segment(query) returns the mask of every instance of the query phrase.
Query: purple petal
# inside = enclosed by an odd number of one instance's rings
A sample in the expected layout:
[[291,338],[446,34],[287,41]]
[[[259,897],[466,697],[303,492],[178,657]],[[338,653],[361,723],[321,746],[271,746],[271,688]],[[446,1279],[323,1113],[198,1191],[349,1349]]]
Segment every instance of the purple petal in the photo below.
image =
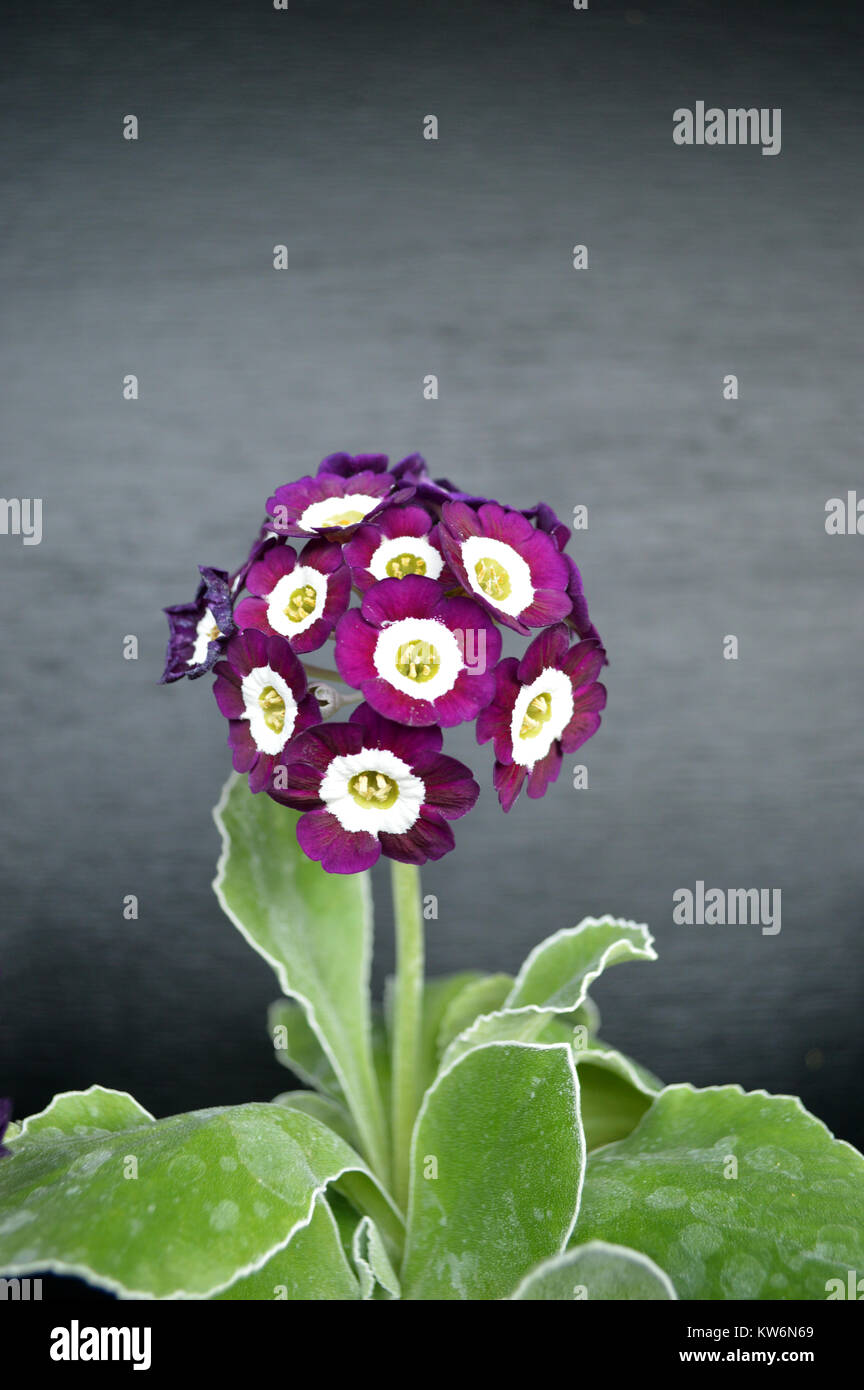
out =
[[250,567],[246,580],[246,586],[250,593],[260,598],[267,598],[281,579],[292,572],[297,562],[297,557],[293,548],[286,544],[277,544],[272,546]]
[[605,653],[599,643],[590,639],[579,643],[571,649],[561,664],[561,667],[571,679],[575,691],[596,680],[604,664]]
[[566,625],[561,623],[553,625],[536,636],[528,646],[518,666],[518,681],[525,685],[530,684],[547,668],[559,668],[569,648],[570,637]]
[[475,719],[479,713],[494,697],[496,685],[494,671],[489,670],[473,675],[463,670],[459,675],[452,689],[434,702],[436,721],[445,729]]
[[322,771],[308,762],[299,762],[288,761],[289,756],[296,756],[293,746],[289,743],[278,758],[274,759],[271,782],[267,789],[269,796],[276,801],[298,810],[318,809],[322,804],[319,793],[322,779]]
[[549,785],[555,782],[559,776],[562,764],[562,752],[556,740],[543,758],[534,763],[530,770],[527,788],[527,795],[533,799],[538,799],[544,795]]
[[377,837],[366,832],[349,832],[344,830],[335,816],[327,810],[321,809],[303,814],[297,824],[297,839],[305,854],[311,859],[321,863],[325,871],[332,873],[354,873],[371,867],[380,856],[381,848]]
[[243,630],[251,628],[270,634],[273,630],[268,619],[268,605],[266,599],[259,597],[247,596],[240,601],[235,610],[235,619],[238,629]]
[[532,602],[520,615],[521,620],[527,627],[538,627],[553,623],[557,623],[568,616],[572,607],[572,602],[564,590],[537,589]]
[[[423,727],[442,723],[437,712],[439,706],[427,700],[416,699],[398,690],[385,680],[376,675],[362,681],[360,685],[365,701],[375,710],[389,720],[413,727]],[[395,581],[401,583],[406,581]]]
[[352,456],[346,453],[336,453],[328,456],[319,464],[318,475],[327,474],[335,474],[345,478],[350,478],[358,473],[366,471],[380,473],[385,471],[388,463],[388,456],[379,454],[363,454]]
[[239,720],[245,712],[245,706],[239,685],[233,675],[232,668],[225,662],[218,664],[227,671],[231,671],[231,675],[219,673],[213,687],[214,695],[220,711],[228,720]]
[[441,816],[448,820],[460,818],[472,809],[479,795],[479,786],[472,776],[469,768],[454,758],[445,755],[436,757],[431,766],[422,769],[422,777],[426,790],[426,802]]
[[437,582],[424,576],[410,575],[402,579],[389,578],[379,581],[364,595],[361,610],[364,619],[379,628],[408,617],[423,618],[432,617],[443,596],[443,592]]
[[420,764],[424,765],[441,750],[443,739],[441,728],[435,726],[407,727],[384,717],[368,704],[364,703],[354,709],[349,722],[362,730],[362,746],[369,748],[387,748],[413,768]]
[[400,835],[384,833],[379,836],[383,852],[392,859],[413,864],[422,864],[430,860],[437,860],[455,847],[455,840],[450,826],[439,816],[425,809],[410,830]]
[[599,713],[582,710],[575,712],[562,734],[560,740],[563,751],[569,754],[576,751],[599,729],[601,721]]
[[[374,653],[378,638],[377,630],[366,622],[357,609],[349,609],[338,622],[336,628],[335,661],[339,674],[346,683],[356,688],[362,688],[365,682],[375,678]],[[392,581],[398,584],[403,581]]]
[[526,768],[516,763],[506,765],[496,761],[493,771],[493,785],[498,793],[500,803],[504,812],[509,812],[516,800],[521,790],[526,774]]

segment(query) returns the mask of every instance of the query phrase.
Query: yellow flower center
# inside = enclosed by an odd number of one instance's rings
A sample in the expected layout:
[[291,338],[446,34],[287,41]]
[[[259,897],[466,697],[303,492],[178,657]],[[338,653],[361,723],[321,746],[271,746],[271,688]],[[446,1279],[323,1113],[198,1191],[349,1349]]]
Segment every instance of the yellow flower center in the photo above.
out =
[[286,617],[293,623],[298,623],[302,621],[314,612],[317,600],[316,592],[312,585],[306,584],[292,592],[288,604],[283,610]]
[[214,621],[213,625],[206,633],[208,639],[208,643],[216,640],[221,634],[219,627]]
[[480,588],[486,596],[494,601],[500,601],[509,597],[511,590],[510,578],[507,571],[501,563],[489,557],[484,557],[477,561],[475,568],[475,574]]
[[407,575],[416,574],[422,576],[426,574],[426,562],[422,557],[406,552],[389,559],[385,567],[388,577],[402,578]]
[[520,730],[520,738],[529,739],[538,735],[543,725],[550,719],[552,712],[552,698],[550,694],[545,692],[533,697],[528,706]]
[[285,701],[274,687],[267,685],[258,697],[258,702],[263,714],[264,721],[268,727],[277,734],[283,732],[286,712]]
[[332,516],[328,518],[324,524],[327,526],[338,526],[343,527],[356,524],[364,519],[364,513],[357,510],[349,510],[342,513],[336,513]]
[[396,668],[402,676],[419,683],[426,682],[435,676],[440,666],[440,655],[432,644],[419,640],[413,640],[399,646],[396,655]]
[[363,771],[352,777],[347,788],[357,804],[365,809],[388,809],[395,803],[399,795],[398,783],[394,779],[380,771]]

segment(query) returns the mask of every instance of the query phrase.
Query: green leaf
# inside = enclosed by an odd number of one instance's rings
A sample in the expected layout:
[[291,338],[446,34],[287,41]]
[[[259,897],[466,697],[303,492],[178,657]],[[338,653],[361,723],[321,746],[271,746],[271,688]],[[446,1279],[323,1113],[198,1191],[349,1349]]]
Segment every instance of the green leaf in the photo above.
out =
[[213,1297],[218,1300],[339,1301],[357,1301],[361,1298],[360,1286],[348,1262],[341,1242],[339,1230],[327,1200],[320,1194],[315,1200],[312,1217],[308,1225],[298,1230],[288,1245],[273,1256],[256,1272],[240,1279]]
[[45,1111],[29,1120],[0,1166],[0,1270],[21,1274],[44,1270],[77,1275],[126,1297],[203,1298],[260,1269],[311,1220],[315,1198],[334,1182],[353,1203],[373,1216],[389,1240],[399,1242],[401,1221],[362,1160],[343,1140],[309,1114],[261,1103],[194,1112],[155,1122],[126,1094],[95,1088],[58,1096]]
[[608,917],[599,919],[587,918],[574,928],[561,930],[542,942],[528,955],[501,1010],[482,1016],[450,1044],[442,1060],[442,1066],[449,1065],[471,1048],[492,1041],[536,1041],[550,1021],[560,1015],[572,1016],[584,1005],[589,987],[607,967],[625,960],[656,960],[651,935],[645,926]]
[[526,1277],[512,1296],[513,1300],[534,1301],[655,1301],[674,1300],[677,1296],[669,1277],[652,1261],[637,1251],[600,1241],[594,1241],[566,1251],[542,1263]]
[[400,1283],[389,1258],[384,1242],[376,1225],[369,1217],[363,1217],[356,1227],[353,1238],[352,1251],[355,1266],[357,1270],[362,1299],[367,1300],[375,1298],[386,1300],[399,1299],[401,1295]]
[[563,929],[538,944],[524,961],[507,1002],[508,1010],[526,1007],[556,1013],[569,1013],[583,1002],[588,989],[607,967],[625,960],[656,960],[651,934],[644,925],[607,916],[599,919],[586,918],[574,928]]
[[502,973],[481,976],[467,983],[449,1002],[443,1014],[437,1033],[437,1056],[442,1055],[450,1043],[482,1014],[492,1013],[502,1007],[514,984],[513,976]]
[[64,1138],[96,1137],[152,1124],[155,1118],[128,1093],[94,1085],[85,1091],[63,1093],[53,1098],[46,1109],[25,1119],[15,1140],[16,1147],[29,1140],[55,1141]]
[[[424,1092],[434,1079],[438,1069],[439,1057],[438,1036],[442,1021],[450,1004],[467,986],[487,978],[479,971],[464,971],[452,975],[426,980],[424,986],[422,1034],[422,1067],[421,1088]],[[389,1005],[392,995],[393,981],[391,977],[387,982],[386,999]]]
[[584,1158],[576,1073],[569,1047],[502,1043],[475,1048],[441,1073],[424,1098],[412,1141],[410,1199],[405,1259],[400,1275],[405,1299],[502,1299],[537,1262],[564,1248],[577,1213]]
[[586,1149],[589,1153],[603,1145],[625,1137],[636,1127],[657,1093],[663,1089],[663,1083],[632,1059],[596,1038],[587,1037],[583,1023],[575,1028],[561,1017],[553,1017],[540,1034],[538,1042],[566,1042],[570,1045],[579,1076],[579,1106],[581,1110]]
[[281,1093],[275,1097],[272,1103],[284,1106],[289,1109],[299,1110],[314,1117],[327,1126],[353,1147],[357,1148],[357,1139],[355,1127],[349,1113],[343,1105],[327,1096],[308,1090],[298,1090]]
[[598,1043],[592,1043],[582,1049],[574,1049],[574,1060],[577,1066],[580,1084],[581,1112],[588,1152],[625,1137],[634,1129],[662,1087],[659,1081],[624,1054]]
[[829,1280],[864,1270],[864,1158],[846,1143],[834,1139],[824,1125],[805,1110],[798,1098],[743,1091],[735,1085],[697,1090],[684,1084],[663,1089],[630,1137],[594,1153],[589,1161],[581,1209],[574,1240],[581,1243],[610,1234],[650,1257],[667,1271],[682,1299],[823,1300],[827,1296]]
[[293,1000],[284,998],[275,1001],[268,1009],[268,1031],[277,1060],[306,1085],[335,1099],[344,1099],[338,1077],[314,1030],[310,1027],[303,1007]]
[[224,841],[213,887],[222,908],[252,946],[273,967],[283,992],[302,1004],[309,1026],[318,1038],[353,1115],[369,1162],[385,1180],[389,1164],[389,1149],[384,1111],[373,1064],[369,985],[372,932],[369,874],[330,875],[303,854],[296,841],[297,814],[262,793],[252,795],[244,778],[231,777],[213,814]]

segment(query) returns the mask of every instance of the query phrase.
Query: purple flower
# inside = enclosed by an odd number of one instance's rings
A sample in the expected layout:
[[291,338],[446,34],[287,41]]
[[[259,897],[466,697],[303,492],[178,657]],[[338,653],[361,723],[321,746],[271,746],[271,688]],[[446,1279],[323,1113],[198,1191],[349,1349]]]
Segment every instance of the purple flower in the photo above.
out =
[[284,544],[284,538],[275,533],[269,520],[265,520],[262,524],[245,561],[230,577],[231,595],[235,596],[244,587],[247,576],[253,564],[260,559],[264,552],[273,545],[277,543]]
[[9,1151],[2,1143],[5,1133],[11,1120],[12,1112],[12,1102],[8,1099],[0,1099],[0,1158],[9,1155]]
[[159,683],[170,683],[185,677],[196,679],[212,668],[222,652],[226,640],[236,630],[232,615],[230,582],[226,572],[199,565],[199,571],[202,577],[195,599],[190,602],[165,608],[169,626],[169,640],[164,671]]
[[321,647],[348,605],[351,591],[351,575],[343,560],[341,547],[326,541],[314,540],[306,544],[299,557],[291,547],[277,541],[265,547],[248,571],[246,585],[252,596],[243,598],[237,605],[234,617],[239,630],[253,628],[268,634],[284,636],[297,653],[310,652]]
[[417,500],[437,510],[445,501],[462,500],[473,506],[477,506],[490,499],[479,497],[466,493],[446,478],[432,479],[424,459],[416,453],[399,462],[392,470],[393,476],[399,481],[411,484],[415,489]]
[[388,456],[381,454],[361,454],[353,456],[343,452],[338,452],[328,456],[321,462],[317,471],[319,476],[323,474],[332,474],[348,479],[365,472],[382,473],[387,470]]
[[[580,571],[570,556],[565,554],[563,557],[568,566],[569,576],[567,591],[572,603],[572,609],[565,621],[582,639],[589,639],[601,642],[600,636],[589,616],[587,601],[583,591]],[[609,665],[605,650],[603,656],[603,665]]]
[[465,589],[476,598],[501,622],[521,633],[561,620],[571,612],[572,602],[567,592],[570,571],[553,538],[542,530],[536,530],[522,514],[491,502],[482,504],[476,511],[463,502],[449,502],[443,506],[440,536],[445,555],[451,568]]
[[536,521],[537,527],[552,537],[560,551],[564,551],[571,537],[572,532],[558,517],[550,505],[541,501],[535,507],[528,509],[523,509],[521,514],[529,521]]
[[445,565],[437,533],[438,529],[432,517],[423,507],[411,505],[399,507],[389,507],[379,515],[373,523],[360,526],[352,539],[344,548],[345,561],[351,566],[352,578],[357,588],[364,592],[376,582],[386,578],[403,578],[410,574],[419,574],[440,582],[444,588],[454,586],[456,581]]
[[464,816],[473,806],[480,791],[467,766],[441,753],[442,735],[440,728],[409,729],[383,718],[367,705],[361,705],[346,724],[320,726],[296,738],[285,752],[284,764],[276,768],[270,796],[303,812],[297,826],[297,839],[304,852],[330,873],[350,873],[369,868],[382,854],[413,865],[439,859],[455,845],[448,821]]
[[267,636],[253,628],[232,636],[226,647],[224,660],[215,667],[214,695],[221,712],[229,721],[229,745],[232,749],[234,769],[249,774],[250,789],[254,792],[262,791],[270,780],[273,765],[291,738],[320,719],[320,710],[314,696],[308,693],[305,671],[286,640],[278,636]]
[[386,505],[406,501],[413,495],[413,487],[398,484],[390,474],[368,469],[346,477],[334,472],[324,472],[315,477],[307,476],[278,488],[267,504],[268,513],[272,520],[272,530],[280,534],[292,536],[318,536],[335,541],[348,541],[360,524],[375,517]]
[[501,635],[481,607],[468,598],[446,598],[439,584],[426,577],[410,575],[402,579],[388,578],[377,583],[365,593],[360,610],[350,609],[337,624],[335,660],[345,682],[361,690],[366,701],[382,715],[412,726],[440,725],[448,728],[475,717],[492,698],[495,688],[494,666],[501,650]]
[[560,772],[563,754],[574,752],[595,733],[600,724],[600,712],[606,705],[606,689],[596,681],[606,656],[598,640],[584,640],[571,648],[568,627],[562,622],[539,634],[529,645],[521,661],[511,657],[501,661],[496,670],[496,690],[492,702],[478,717],[476,734],[479,744],[493,739],[496,761],[492,779],[502,808],[509,812],[527,779],[527,795],[533,798],[541,797]]
[[[569,571],[567,592],[572,604],[571,612],[566,617],[567,624],[583,639],[601,640],[596,628],[590,618],[579,569],[569,555],[562,554]],[[540,502],[533,508],[525,510],[522,514],[529,520],[536,520],[537,527],[551,536],[562,553],[571,538],[571,531],[557,516],[553,509],[546,503]],[[608,665],[608,659],[604,653],[604,665]]]

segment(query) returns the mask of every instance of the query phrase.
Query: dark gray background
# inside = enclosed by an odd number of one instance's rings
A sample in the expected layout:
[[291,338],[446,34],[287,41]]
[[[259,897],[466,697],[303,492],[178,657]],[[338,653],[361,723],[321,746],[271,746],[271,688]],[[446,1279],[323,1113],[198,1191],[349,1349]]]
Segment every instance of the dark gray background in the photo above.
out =
[[[98,1082],[130,1089],[155,1112],[273,1095],[287,1080],[269,1056],[263,1012],[275,989],[268,970],[220,914],[209,888],[218,844],[208,811],[229,768],[224,726],[205,681],[160,690],[165,605],[191,596],[198,561],[232,568],[244,554],[269,492],[336,449],[426,453],[433,468],[514,505],[590,506],[575,552],[610,656],[608,716],[586,752],[590,790],[559,786],[504,818],[490,791],[458,831],[458,851],[424,875],[442,910],[428,937],[433,972],[476,965],[513,970],[541,935],[603,910],[651,923],[662,962],[616,970],[598,990],[608,1036],[668,1078],[794,1090],[842,1136],[862,1141],[861,579],[864,538],[825,536],[825,499],[863,482],[860,468],[861,20],[843,6],[718,4],[524,3],[356,4],[291,0],[288,14],[259,3],[14,6],[4,45],[3,494],[44,498],[43,545],[2,536],[2,1092],[25,1114],[60,1089]],[[783,108],[783,153],[768,159],[752,148],[678,149],[671,140],[673,109],[700,101]],[[695,883],[782,888],[783,929],[673,927],[672,893]],[[489,756],[462,731],[450,743],[489,774]],[[122,401],[124,373],[140,376],[140,401]],[[739,374],[741,400],[722,400],[724,373]],[[570,269],[575,242],[589,245],[589,271]],[[120,138],[125,113],[140,118],[138,143]],[[721,659],[725,633],[740,638],[738,663]],[[427,112],[441,121],[437,144],[420,138]],[[139,662],[122,660],[124,634],[139,636]],[[122,920],[126,893],[140,895],[140,920]],[[422,400],[425,374],[440,376],[440,400]],[[272,270],[272,246],[285,242],[290,270]],[[383,909],[378,981],[391,954]]]

